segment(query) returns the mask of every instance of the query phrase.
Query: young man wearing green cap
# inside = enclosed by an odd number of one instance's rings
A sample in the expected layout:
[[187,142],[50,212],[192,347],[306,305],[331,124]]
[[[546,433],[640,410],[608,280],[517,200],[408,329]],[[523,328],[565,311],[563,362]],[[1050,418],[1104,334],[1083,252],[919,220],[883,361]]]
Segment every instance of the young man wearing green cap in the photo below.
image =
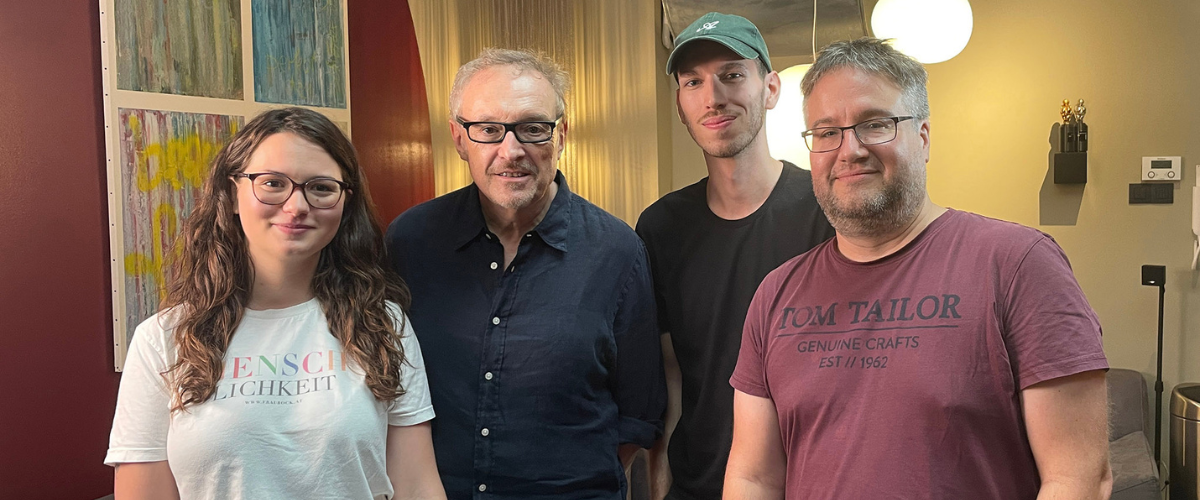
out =
[[636,228],[650,253],[672,404],[667,419],[679,419],[669,439],[668,460],[663,460],[661,448],[652,460],[654,498],[681,500],[721,498],[722,485],[732,437],[732,389],[728,382],[735,366],[746,311],[762,278],[777,266],[833,236],[833,230],[815,200],[809,172],[770,157],[765,130],[765,111],[774,107],[780,92],[780,77],[772,70],[765,42],[755,25],[740,16],[709,12],[678,34],[665,71],[678,81],[677,102],[679,117],[703,152],[709,177],[663,197],[643,212]]

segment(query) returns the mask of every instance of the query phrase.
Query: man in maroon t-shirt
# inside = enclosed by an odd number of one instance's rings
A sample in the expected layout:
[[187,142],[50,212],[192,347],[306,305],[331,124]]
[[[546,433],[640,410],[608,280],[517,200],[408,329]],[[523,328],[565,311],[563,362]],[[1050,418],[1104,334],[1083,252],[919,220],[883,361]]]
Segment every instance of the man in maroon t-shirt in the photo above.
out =
[[736,369],[730,381],[735,389],[733,442],[724,486],[724,499],[794,498],[799,499],[1106,499],[1112,486],[1107,451],[1105,361],[1098,322],[1075,280],[1064,253],[1049,236],[1034,229],[934,205],[926,193],[924,165],[929,159],[930,130],[925,71],[920,64],[875,38],[835,43],[822,51],[802,82],[814,191],[837,236],[786,263],[765,278],[750,305]]

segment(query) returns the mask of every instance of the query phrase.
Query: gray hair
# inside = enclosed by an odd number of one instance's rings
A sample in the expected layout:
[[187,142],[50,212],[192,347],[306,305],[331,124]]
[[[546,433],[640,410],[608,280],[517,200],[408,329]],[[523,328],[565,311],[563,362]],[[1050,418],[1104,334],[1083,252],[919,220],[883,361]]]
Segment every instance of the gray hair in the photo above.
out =
[[542,53],[523,49],[517,50],[497,48],[485,48],[476,59],[462,65],[456,74],[450,95],[450,120],[456,120],[461,107],[463,90],[472,77],[481,70],[497,66],[513,66],[522,71],[535,71],[544,77],[556,93],[556,114],[560,116],[565,113],[565,99],[570,83],[570,77],[558,64]]
[[801,82],[801,90],[806,102],[816,83],[821,77],[834,70],[844,67],[855,68],[885,78],[901,89],[903,103],[918,121],[928,119],[930,114],[927,87],[927,73],[921,63],[897,50],[883,40],[870,37],[866,37],[851,41],[840,41],[832,43],[821,50],[812,66],[806,73]]

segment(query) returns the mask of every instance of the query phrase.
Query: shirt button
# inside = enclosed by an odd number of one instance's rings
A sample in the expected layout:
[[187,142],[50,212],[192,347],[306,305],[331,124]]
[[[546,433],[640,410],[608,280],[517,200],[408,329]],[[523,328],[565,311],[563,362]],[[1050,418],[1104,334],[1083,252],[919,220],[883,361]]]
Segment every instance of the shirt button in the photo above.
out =
[[493,317],[492,322],[494,325],[498,325],[500,322],[500,318],[498,317]]
[[477,487],[480,492],[483,492],[487,490],[486,484],[481,484]]
[[487,437],[490,433],[489,429],[485,428],[484,427],[481,431],[481,435],[485,437]]
[[498,264],[497,262],[493,262],[490,264],[490,268],[493,270],[497,269],[498,268]]
[[485,234],[486,238],[490,240],[492,239],[492,237],[490,233],[489,234]]
[[524,236],[527,238],[532,236],[532,233],[528,233]]
[[485,379],[490,381],[491,380],[493,379],[493,375],[492,372],[486,372],[484,376]]

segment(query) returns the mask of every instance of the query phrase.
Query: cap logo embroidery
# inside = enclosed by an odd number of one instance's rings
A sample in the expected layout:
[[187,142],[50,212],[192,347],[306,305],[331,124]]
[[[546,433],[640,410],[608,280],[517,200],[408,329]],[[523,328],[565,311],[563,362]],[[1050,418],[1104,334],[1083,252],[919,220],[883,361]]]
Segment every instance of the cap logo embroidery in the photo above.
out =
[[697,33],[698,32],[705,30],[709,30],[715,28],[719,21],[712,21],[714,22],[709,22],[704,24],[701,28],[697,29]]

